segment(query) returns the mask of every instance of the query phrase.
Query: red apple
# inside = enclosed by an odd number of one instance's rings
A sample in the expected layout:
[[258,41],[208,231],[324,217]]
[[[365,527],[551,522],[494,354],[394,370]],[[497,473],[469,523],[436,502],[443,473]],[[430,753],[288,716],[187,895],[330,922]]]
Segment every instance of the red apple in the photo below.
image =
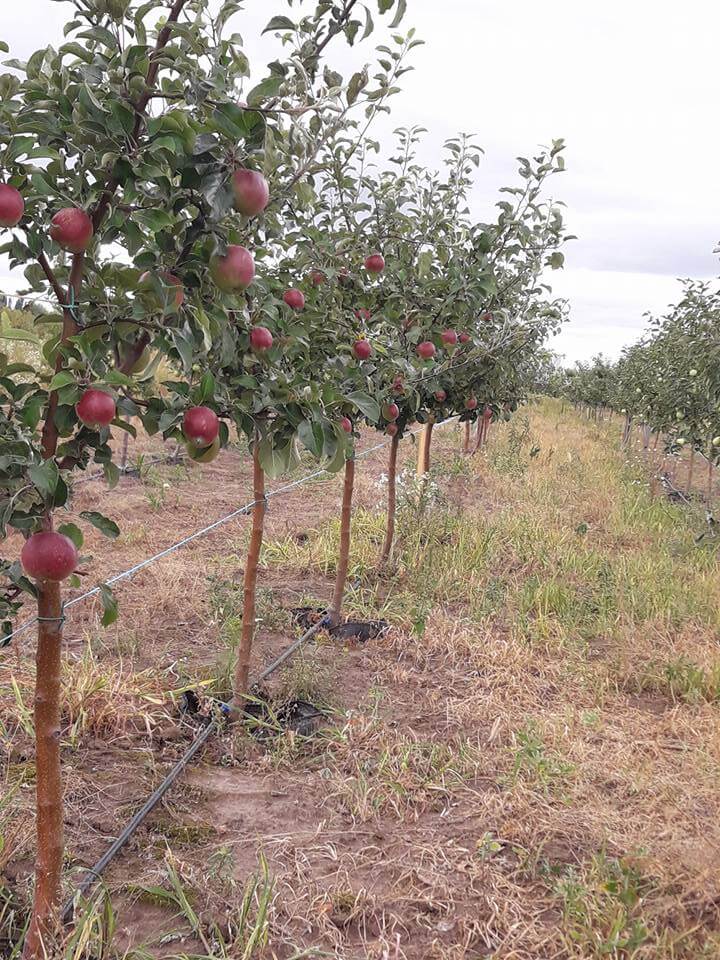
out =
[[0,226],[5,227],[14,227],[21,220],[24,210],[24,201],[22,196],[18,190],[10,185],[4,184],[0,184]]
[[483,413],[483,417],[486,419],[491,419],[492,415],[492,410],[490,406],[486,405],[484,408]]
[[372,355],[372,346],[366,339],[359,339],[353,344],[352,351],[356,359],[361,360],[366,360]]
[[324,283],[326,278],[324,273],[318,270],[313,270],[311,273],[311,281],[313,286],[319,286]]
[[434,396],[436,400],[441,403],[447,399],[447,395],[445,390],[441,389],[435,391]]
[[425,360],[431,359],[435,356],[436,350],[435,345],[430,341],[423,341],[418,344],[416,348],[416,352],[418,356]]
[[203,463],[211,462],[218,456],[220,449],[220,439],[217,437],[209,446],[198,446],[191,442],[186,443],[186,450],[188,455],[193,461]]
[[93,235],[93,227],[91,219],[85,211],[77,207],[60,209],[52,219],[49,232],[52,239],[66,251],[76,254],[84,252],[88,246]]
[[492,322],[493,316],[491,312],[486,311],[481,314],[480,319],[483,322]]
[[449,346],[457,344],[458,340],[458,336],[456,332],[452,329],[444,330],[441,335],[441,339],[444,344]]
[[298,288],[288,288],[283,295],[283,299],[286,304],[293,309],[298,310],[303,310],[305,303],[305,299],[303,294]]
[[184,292],[182,280],[169,271],[161,271],[157,277],[165,292],[163,300],[159,300],[155,284],[155,274],[147,270],[139,277],[138,288],[143,292],[150,293],[157,308],[169,312],[173,312],[179,309],[184,301]]
[[470,397],[465,400],[464,405],[466,410],[471,411],[476,409],[478,405],[478,400],[474,397]]
[[377,252],[367,257],[364,262],[365,268],[369,273],[378,274],[384,270],[385,264],[383,256]]
[[391,403],[385,404],[382,409],[382,415],[385,420],[389,421],[393,421],[398,418],[400,411],[398,405],[392,401]]
[[65,535],[52,531],[43,531],[32,535],[25,543],[21,552],[21,563],[26,573],[37,580],[62,581],[72,574],[78,564],[78,553],[73,541]]
[[243,168],[234,171],[232,181],[235,209],[244,215],[250,217],[255,216],[264,210],[269,201],[269,189],[266,179],[261,173]]
[[219,289],[225,292],[232,292],[244,290],[249,286],[255,275],[255,267],[253,257],[245,247],[237,245],[228,245],[226,254],[222,256],[214,256],[210,262],[210,270],[212,278]]
[[470,335],[466,332],[462,332],[459,336],[459,341],[464,344],[470,341],[471,339]]
[[82,395],[75,408],[78,418],[87,426],[94,428],[107,426],[116,416],[116,403],[111,395],[99,389],[89,388]]
[[344,416],[340,419],[340,425],[343,430],[347,433],[352,433],[353,426],[351,421],[348,417]]
[[387,425],[385,429],[385,433],[393,438],[398,432],[399,428],[397,424],[392,422]]
[[356,319],[360,320],[369,321],[372,315],[369,309],[362,307],[354,310],[354,314]]
[[182,428],[185,438],[196,447],[209,447],[219,435],[219,421],[216,413],[206,406],[197,406],[188,409],[183,416]]
[[270,331],[265,326],[253,326],[250,330],[249,338],[251,347],[254,351],[259,352],[269,350],[273,344],[273,337]]

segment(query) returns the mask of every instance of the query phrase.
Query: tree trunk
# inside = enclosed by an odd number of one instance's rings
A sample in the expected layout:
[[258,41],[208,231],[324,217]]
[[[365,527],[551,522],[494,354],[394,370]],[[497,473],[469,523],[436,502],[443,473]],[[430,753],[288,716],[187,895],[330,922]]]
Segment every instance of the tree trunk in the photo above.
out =
[[434,423],[431,419],[427,424],[425,429],[426,435],[426,440],[424,448],[423,471],[423,475],[427,475],[430,471],[431,463],[431,458],[430,454],[432,437],[433,433]]
[[263,540],[264,520],[266,510],[265,489],[265,477],[259,458],[260,436],[256,431],[253,444],[253,499],[252,528],[244,575],[244,593],[242,630],[234,674],[233,707],[239,711],[248,688],[251,656],[255,630],[255,609],[257,574],[259,559]]
[[[121,454],[121,461],[119,467],[122,474],[126,471],[128,456],[129,436],[129,432],[124,431]],[[130,417],[128,415],[122,419],[129,424],[130,421]]]
[[713,464],[712,459],[708,459],[707,482],[707,494],[706,492],[708,506],[711,506],[712,502],[713,488]]
[[420,478],[424,477],[429,471],[430,467],[430,447],[433,427],[434,425],[432,420],[428,420],[424,427],[420,436],[420,441],[418,447],[417,476]]
[[39,619],[36,664],[34,719],[36,746],[35,770],[36,782],[36,821],[37,847],[33,912],[23,951],[23,960],[38,960],[52,955],[52,942],[58,927],[57,907],[60,900],[63,856],[63,805],[60,754],[60,711],[62,620],[61,590],[59,582],[38,582],[38,615]]
[[467,420],[464,424],[464,430],[463,453],[467,455],[470,451],[471,433],[471,421]]
[[392,437],[389,451],[388,466],[387,524],[385,536],[380,558],[380,567],[384,566],[389,561],[394,539],[396,504],[396,486],[397,458],[400,439],[399,433]]
[[485,417],[479,416],[477,420],[476,435],[476,439],[473,453],[481,449],[483,443],[485,422]]
[[686,493],[690,494],[693,478],[694,471],[695,453],[695,449],[693,445],[690,450],[690,454],[686,487]]
[[343,493],[341,513],[340,541],[337,573],[329,615],[331,625],[337,625],[340,621],[343,600],[348,570],[351,532],[352,504],[355,470],[355,462],[354,457],[350,457],[345,464]]

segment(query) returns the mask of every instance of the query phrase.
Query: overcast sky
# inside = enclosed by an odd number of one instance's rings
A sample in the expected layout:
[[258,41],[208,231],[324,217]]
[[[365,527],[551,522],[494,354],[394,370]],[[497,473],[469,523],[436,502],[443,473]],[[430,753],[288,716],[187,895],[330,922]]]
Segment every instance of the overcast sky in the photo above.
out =
[[[515,158],[561,136],[567,141],[567,172],[553,181],[553,195],[566,203],[569,226],[579,238],[567,246],[565,271],[551,274],[555,292],[571,300],[571,321],[551,346],[571,361],[588,358],[600,350],[614,357],[643,330],[645,310],[660,312],[679,295],[678,277],[712,277],[718,273],[718,257],[711,252],[720,239],[720,192],[718,188],[720,73],[717,69],[720,5],[712,0],[602,0],[442,0],[410,0],[402,29],[414,26],[426,45],[414,51],[415,71],[403,77],[403,93],[392,100],[393,116],[373,132],[385,136],[396,126],[417,123],[429,129],[421,154],[427,165],[439,164],[442,141],[460,130],[473,133],[486,151],[476,198],[478,214],[483,216],[498,187],[515,180]],[[22,58],[38,47],[62,42],[62,27],[73,7],[48,0],[3,0],[8,6],[1,37],[11,45],[11,54]],[[281,0],[250,0],[234,26],[249,40],[273,13],[292,13]],[[0,266],[0,280],[6,290],[20,287],[23,278],[9,280],[6,267]],[[341,53],[355,64],[357,54]],[[374,13],[377,0],[367,0]]]

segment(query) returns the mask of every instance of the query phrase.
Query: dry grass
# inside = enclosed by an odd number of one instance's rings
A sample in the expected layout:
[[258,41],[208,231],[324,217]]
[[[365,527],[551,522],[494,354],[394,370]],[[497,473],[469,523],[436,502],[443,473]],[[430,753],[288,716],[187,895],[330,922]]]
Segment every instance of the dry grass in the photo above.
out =
[[[274,691],[322,702],[329,711],[326,727],[309,740],[290,732],[258,744],[244,734],[227,733],[174,791],[109,877],[120,928],[113,947],[119,956],[288,957],[386,958],[390,960],[551,960],[685,960],[720,957],[720,739],[719,562],[713,544],[698,541],[696,512],[651,496],[639,463],[626,463],[617,448],[616,424],[588,424],[548,402],[494,429],[488,451],[468,461],[457,457],[459,430],[438,433],[434,492],[426,503],[410,488],[402,504],[395,566],[381,578],[375,568],[383,520],[377,516],[379,457],[362,475],[351,562],[350,613],[389,618],[394,628],[383,640],[345,650],[321,640],[277,680]],[[163,736],[165,692],[189,680],[218,678],[233,644],[243,538],[227,547],[205,544],[124,589],[155,590],[153,630],[138,611],[102,640],[71,664],[75,690],[66,705],[68,749],[77,755],[67,778],[73,797],[101,795],[106,817],[126,817],[182,746]],[[283,607],[328,596],[336,552],[336,482],[319,484],[275,514],[265,551],[259,651],[268,655],[288,630]],[[25,744],[30,667],[22,657],[11,665],[21,695],[6,685],[0,712],[7,746]],[[24,787],[0,814],[0,833],[19,821],[10,867],[28,853]],[[128,746],[88,777],[89,745],[98,738]],[[160,536],[148,528],[125,548],[144,550]],[[6,769],[19,784],[32,772],[18,757]],[[198,489],[192,477],[180,486],[180,509]],[[77,822],[103,832],[93,819],[97,806]],[[305,517],[310,496],[319,500],[311,523]],[[85,849],[71,823],[71,849]],[[128,788],[107,802],[121,776]],[[98,936],[98,907],[89,928]]]

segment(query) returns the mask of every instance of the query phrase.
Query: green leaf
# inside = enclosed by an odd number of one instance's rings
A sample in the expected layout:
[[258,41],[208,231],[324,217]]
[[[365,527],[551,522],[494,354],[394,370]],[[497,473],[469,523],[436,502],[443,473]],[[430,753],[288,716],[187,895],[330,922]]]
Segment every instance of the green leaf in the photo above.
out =
[[366,393],[360,391],[356,391],[347,395],[346,399],[355,405],[371,423],[377,423],[380,419],[380,408],[377,402]]
[[49,392],[56,391],[63,387],[76,384],[76,380],[74,376],[67,371],[61,371],[54,375],[48,387]]
[[272,479],[276,479],[286,472],[288,468],[290,460],[289,444],[284,447],[274,447],[272,437],[267,437],[260,441],[259,450],[259,457],[261,465],[266,474]]
[[321,424],[313,421],[302,420],[298,427],[297,433],[300,440],[303,444],[317,459],[321,457],[324,445],[324,434]]
[[295,30],[296,28],[294,22],[287,17],[280,15],[274,16],[264,29],[263,33],[276,30]]
[[103,473],[109,488],[112,489],[117,486],[121,476],[119,467],[110,461],[103,464]]
[[94,511],[82,511],[79,516],[86,520],[104,535],[112,539],[118,538],[120,531],[116,523],[98,512]]
[[215,380],[212,374],[207,370],[203,375],[201,379],[198,396],[201,403],[213,397],[215,389]]
[[32,482],[45,498],[51,498],[54,494],[58,484],[59,476],[59,471],[57,465],[54,460],[50,459],[40,464],[32,466],[28,468],[28,474]]
[[2,327],[0,330],[0,339],[22,341],[39,345],[41,341],[35,333],[21,329],[17,329],[6,327]]
[[279,91],[284,81],[284,77],[278,74],[273,74],[262,81],[249,92],[247,100],[249,106],[255,106],[260,104],[265,99],[275,96]]
[[76,524],[69,522],[58,526],[58,532],[70,538],[78,550],[82,548],[84,540],[82,532]]
[[101,620],[102,626],[109,626],[117,620],[118,616],[118,604],[112,590],[107,584],[104,583],[99,585],[100,595],[104,612]]
[[397,27],[403,18],[405,14],[407,5],[406,0],[398,0],[398,5],[396,13],[394,18],[390,25],[390,29],[393,29]]

